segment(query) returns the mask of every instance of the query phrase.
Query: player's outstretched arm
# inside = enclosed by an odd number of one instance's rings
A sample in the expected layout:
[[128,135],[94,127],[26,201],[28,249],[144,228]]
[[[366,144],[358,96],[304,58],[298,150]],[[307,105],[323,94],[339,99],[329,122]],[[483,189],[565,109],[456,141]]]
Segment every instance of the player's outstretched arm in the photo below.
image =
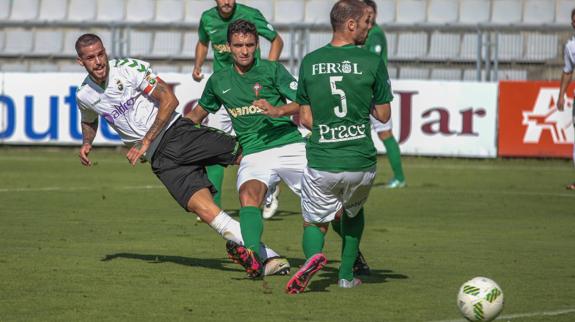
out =
[[283,40],[279,34],[278,33],[271,43],[270,51],[268,56],[268,60],[273,61],[277,61],[279,58],[282,51],[284,45]]
[[566,91],[568,86],[572,79],[572,74],[574,73],[568,73],[562,72],[560,86],[560,90],[558,99],[557,104],[557,108],[560,112],[564,110],[565,96]]
[[126,156],[131,164],[135,165],[138,160],[147,150],[152,141],[156,138],[171,118],[171,117],[179,103],[175,95],[169,86],[164,81],[159,78],[156,78],[157,84],[151,93],[151,95],[158,103],[158,112],[153,123],[139,145],[134,145],[128,152]]
[[196,124],[201,124],[203,120],[207,117],[208,113],[202,106],[198,104],[194,109],[185,115],[185,117],[190,119],[191,120]]
[[272,106],[268,101],[264,99],[260,99],[253,102],[254,105],[262,110],[262,114],[266,115],[270,117],[275,118],[284,116],[288,116],[296,114],[299,112],[299,106],[296,102],[292,102],[285,105],[279,106]]
[[83,139],[83,143],[79,152],[80,162],[81,160],[82,165],[91,167],[92,163],[88,156],[92,148],[92,144],[97,133],[98,121],[97,118],[95,122],[89,123],[85,122],[81,122],[82,134]]
[[198,41],[196,45],[195,54],[194,68],[193,71],[192,76],[195,81],[199,82],[203,79],[203,75],[201,70],[208,52],[208,46],[200,41]]
[[384,123],[388,122],[391,116],[391,108],[389,103],[384,103],[386,104],[376,104],[373,109],[372,112],[373,116],[378,120],[383,123]]

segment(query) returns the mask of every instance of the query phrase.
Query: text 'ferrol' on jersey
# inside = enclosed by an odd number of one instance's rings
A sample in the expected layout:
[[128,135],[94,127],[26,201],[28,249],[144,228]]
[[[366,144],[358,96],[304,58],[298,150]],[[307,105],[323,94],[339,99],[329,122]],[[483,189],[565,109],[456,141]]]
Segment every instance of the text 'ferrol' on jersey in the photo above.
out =
[[341,63],[318,63],[312,65],[312,75],[331,74],[348,74],[352,73],[357,75],[361,75],[364,73],[358,70],[358,63],[352,63],[346,60]]

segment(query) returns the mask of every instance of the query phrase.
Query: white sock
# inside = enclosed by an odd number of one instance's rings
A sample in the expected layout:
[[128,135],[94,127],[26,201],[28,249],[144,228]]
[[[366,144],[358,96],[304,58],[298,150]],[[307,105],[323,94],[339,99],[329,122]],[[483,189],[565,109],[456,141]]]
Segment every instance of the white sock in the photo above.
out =
[[[222,210],[212,221],[209,225],[219,234],[226,240],[231,240],[241,245],[244,245],[243,239],[241,233],[240,223],[231,217]],[[260,256],[263,263],[269,258],[274,257],[279,257],[280,255],[270,248],[265,245],[266,244],[260,243]]]

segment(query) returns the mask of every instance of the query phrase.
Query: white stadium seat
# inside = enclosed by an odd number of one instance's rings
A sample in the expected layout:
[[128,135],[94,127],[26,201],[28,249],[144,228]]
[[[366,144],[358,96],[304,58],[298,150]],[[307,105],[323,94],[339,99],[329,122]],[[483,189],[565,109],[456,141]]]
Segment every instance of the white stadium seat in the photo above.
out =
[[382,23],[391,23],[395,22],[396,18],[396,4],[395,0],[376,0],[377,8],[377,22]]
[[69,5],[68,16],[68,20],[73,21],[81,21],[90,22],[95,20],[96,14],[96,6],[97,2],[93,0],[70,0]]
[[3,52],[10,54],[26,54],[32,52],[33,42],[33,33],[32,31],[20,28],[5,28],[6,35],[5,46]]
[[305,18],[304,22],[310,23],[321,24],[330,24],[330,18],[329,13],[335,2],[330,0],[311,0],[306,2],[305,7]]
[[[292,41],[290,36],[287,32],[282,38],[284,45],[283,49],[280,55],[281,60],[282,59],[289,59],[291,54],[290,51]],[[297,54],[297,49],[298,51],[297,42],[297,36],[296,39],[296,45],[295,43],[294,46],[294,52],[296,56]],[[262,55],[263,57],[267,57],[268,53],[268,51],[263,51],[262,49]],[[262,43],[268,41],[264,39],[265,40],[261,40]]]
[[398,38],[396,33],[387,33],[386,31],[385,36],[386,34],[387,46],[387,51],[388,59],[396,56],[397,44],[397,38]]
[[115,21],[119,22],[125,20],[126,5],[125,0],[97,0],[97,20],[102,21]]
[[459,68],[433,68],[431,71],[431,75],[430,79],[433,80],[461,80],[461,76],[462,72]]
[[549,60],[553,59],[557,57],[558,51],[559,42],[557,34],[548,34],[532,33],[528,33],[526,41],[527,43],[525,57],[523,57],[527,60],[533,60],[538,61]]
[[402,79],[427,80],[429,77],[429,69],[427,68],[404,67],[403,67],[399,70],[399,78]]
[[528,75],[526,70],[499,70],[498,73],[498,80],[527,80]]
[[197,23],[199,24],[200,19],[203,12],[211,8],[215,7],[216,3],[214,1],[198,0],[185,0],[185,15],[184,19],[186,22]]
[[490,1],[482,0],[461,0],[459,10],[459,22],[462,24],[475,24],[488,22],[490,19]]
[[388,75],[390,79],[396,79],[397,77],[398,71],[396,67],[391,66],[387,66]]
[[497,0],[492,2],[492,10],[491,21],[492,23],[507,24],[517,24],[521,22],[522,16],[522,2],[519,0]]
[[[478,37],[477,33],[467,33],[463,35],[461,45],[461,49],[460,53],[459,58],[465,60],[476,60],[478,55]],[[482,47],[482,56],[485,51]]]
[[0,69],[4,72],[27,72],[28,70],[28,63],[24,61],[20,61],[18,62],[14,62],[6,63],[2,64],[2,69]]
[[52,21],[61,21],[66,19],[68,2],[67,0],[42,0],[41,2],[39,14],[39,20]]
[[28,71],[31,72],[57,72],[59,68],[57,67],[59,66],[53,63],[41,62],[30,62],[29,65]]
[[522,58],[524,45],[523,36],[520,34],[499,34],[497,43],[498,47],[498,60],[503,61],[518,60]]
[[304,6],[304,2],[299,0],[276,0],[275,3],[274,18],[274,22],[279,23],[296,23],[303,22],[305,9]]
[[27,21],[32,20],[37,18],[39,9],[39,4],[38,0],[19,0],[17,1],[13,1],[11,10],[10,19],[12,20]]
[[58,54],[62,52],[64,36],[62,31],[56,30],[37,30],[35,36],[34,49],[34,53],[39,54],[45,54],[47,55]]
[[5,43],[5,33],[3,29],[1,29],[0,32],[0,53],[1,53],[4,47]]
[[126,20],[133,22],[145,22],[152,21],[155,16],[155,0],[127,0],[126,13]]
[[434,32],[431,36],[430,43],[429,58],[440,59],[440,60],[457,58],[459,55],[461,38],[460,34],[450,33],[446,33]]
[[77,54],[75,50],[75,43],[79,36],[86,32],[75,29],[72,30],[69,30],[65,31],[64,38],[64,48],[63,53],[66,55],[72,56],[76,56]]
[[193,31],[191,32],[185,32],[183,35],[183,41],[181,55],[187,57],[195,57],[195,50],[198,39],[199,39],[197,31]]
[[575,7],[575,0],[557,0],[556,6],[555,17],[555,23],[567,26],[571,23],[571,12]]
[[555,14],[555,10],[554,1],[544,0],[527,0],[525,3],[524,8],[523,23],[532,24],[549,24],[554,22]]
[[409,24],[416,23],[422,23],[426,21],[426,4],[427,4],[425,0],[405,0],[397,2],[397,13],[396,22]]
[[191,75],[193,72],[193,67],[194,67],[192,62],[189,63],[184,65],[180,67],[180,73],[187,74]]
[[161,1],[157,1],[156,14],[155,20],[161,22],[179,22],[183,20],[185,11],[184,10],[184,2],[181,0],[163,0]]
[[60,62],[57,64],[59,72],[74,72],[81,73],[85,72],[84,68],[75,62],[75,60],[71,60],[69,61],[64,62]]
[[457,0],[430,0],[429,3],[428,13],[428,17],[427,21],[431,23],[453,23],[457,22],[458,18],[458,4]]
[[11,4],[11,0],[0,0],[0,20],[5,20],[9,17]]
[[477,70],[475,69],[465,69],[463,72],[463,76],[462,80],[465,81],[480,81],[484,79],[486,79],[486,74],[484,70],[483,69],[480,73],[480,80],[477,80]]
[[154,64],[151,66],[154,72],[155,73],[161,76],[161,74],[166,73],[178,73],[180,70],[180,66],[173,64],[164,63],[162,64]]
[[181,32],[167,31],[157,31],[154,36],[154,42],[152,50],[152,55],[155,57],[170,57],[179,56],[181,52],[181,45],[183,40]]
[[143,31],[131,30],[129,37],[130,41],[129,42],[129,56],[136,58],[140,58],[143,56],[150,56],[152,45],[153,36],[151,31]]
[[243,3],[248,6],[258,9],[270,24],[274,19],[274,5],[273,1],[267,0],[251,0],[249,1],[244,1],[240,2]]
[[[332,33],[327,31],[323,32],[318,31],[314,31],[309,33],[309,45],[308,52],[311,52],[315,50],[324,46],[330,42],[332,37]],[[288,48],[284,48],[284,52],[286,49]]]
[[405,59],[422,58],[426,56],[427,52],[427,34],[423,32],[407,32],[399,34],[398,40],[397,51],[396,57]]

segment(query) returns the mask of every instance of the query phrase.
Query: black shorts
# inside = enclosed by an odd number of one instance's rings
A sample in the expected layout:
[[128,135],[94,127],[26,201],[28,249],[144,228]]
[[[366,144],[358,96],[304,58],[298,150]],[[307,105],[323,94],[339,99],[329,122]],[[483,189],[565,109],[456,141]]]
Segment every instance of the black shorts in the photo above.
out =
[[165,133],[152,157],[152,170],[167,188],[170,193],[186,211],[188,202],[194,193],[203,188],[209,188],[214,195],[217,191],[207,177],[205,166],[218,164],[224,166],[234,164],[241,152],[241,147],[234,137],[216,129],[195,124],[189,119],[182,117],[175,122]]

